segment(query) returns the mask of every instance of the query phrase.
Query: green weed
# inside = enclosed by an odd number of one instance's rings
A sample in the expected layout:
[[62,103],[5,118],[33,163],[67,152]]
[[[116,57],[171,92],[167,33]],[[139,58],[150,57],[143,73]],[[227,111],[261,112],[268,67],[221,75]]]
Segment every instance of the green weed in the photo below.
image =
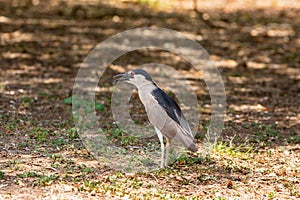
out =
[[81,191],[86,191],[90,192],[98,189],[100,184],[100,182],[98,181],[94,181],[84,180],[83,182],[83,186],[82,186],[78,189]]
[[224,197],[223,197],[217,196],[219,197],[214,198],[214,200],[228,200]]
[[289,192],[291,196],[298,196],[300,194],[300,190],[295,184],[291,182],[288,182],[284,184],[284,186],[287,190],[288,189]]
[[35,177],[38,177],[39,175],[35,172],[25,172],[17,175],[21,178]]
[[60,177],[56,175],[40,175],[38,178],[37,182],[39,182],[37,183],[44,186],[49,185],[53,182],[53,181],[58,179]]
[[276,130],[276,124],[272,125],[269,125],[257,123],[252,123],[251,125],[252,127],[255,131],[255,135],[251,138],[250,139],[251,142],[264,142],[268,141],[272,139],[277,139],[279,135],[277,131]]
[[80,167],[82,167],[81,171],[83,175],[90,174],[88,173],[92,173],[96,170],[93,168],[89,167],[84,164],[82,164],[82,166]]
[[13,167],[18,164],[19,164],[23,163],[19,160],[14,159],[9,161],[12,167]]
[[213,153],[224,154],[231,156],[229,157],[244,159],[248,159],[248,156],[251,151],[253,148],[253,146],[249,147],[248,147],[244,144],[238,145],[240,146],[236,146],[232,143],[232,139],[231,141],[227,143],[222,142],[215,145],[213,151],[215,152]]
[[63,101],[64,104],[71,105],[75,107],[76,108],[84,108],[86,113],[87,112],[89,113],[93,112],[92,108],[94,107],[96,111],[103,111],[105,110],[105,106],[103,104],[96,102],[89,101],[84,99],[80,99],[76,96],[72,96],[72,97],[65,98]]
[[39,143],[43,143],[43,142],[47,141],[47,136],[49,133],[49,131],[48,130],[41,127],[38,127],[34,129],[33,132],[39,142]]
[[297,144],[300,143],[300,136],[297,136],[297,133],[293,132],[292,132],[291,136],[288,137],[287,140],[289,143],[293,143]]
[[182,154],[176,161],[176,163],[183,164],[187,164],[191,165],[194,164],[198,164],[202,163],[205,159],[201,157],[190,157],[186,155]]
[[79,138],[79,133],[78,135],[76,127],[71,127],[68,132],[69,132],[69,138],[71,141],[75,139],[75,138]]
[[18,142],[18,147],[21,148],[28,147],[29,146],[28,142],[20,142],[19,144]]
[[63,138],[56,138],[52,143],[55,147],[59,147],[67,144],[69,143]]
[[20,121],[17,119],[15,120],[11,120],[9,124],[8,123],[8,127],[10,130],[14,130]]
[[34,98],[31,98],[27,96],[23,96],[22,98],[22,102],[25,103],[30,103],[34,102]]
[[269,200],[270,199],[271,200],[276,198],[277,194],[277,192],[275,191],[271,191],[273,192],[269,192],[267,196]]
[[4,179],[4,172],[2,171],[0,171],[0,180],[3,179]]
[[117,141],[118,142],[125,146],[132,144],[136,142],[136,137],[133,136],[129,134],[122,129],[118,128],[113,128],[115,129],[111,129],[103,132],[107,135],[107,136],[109,140]]

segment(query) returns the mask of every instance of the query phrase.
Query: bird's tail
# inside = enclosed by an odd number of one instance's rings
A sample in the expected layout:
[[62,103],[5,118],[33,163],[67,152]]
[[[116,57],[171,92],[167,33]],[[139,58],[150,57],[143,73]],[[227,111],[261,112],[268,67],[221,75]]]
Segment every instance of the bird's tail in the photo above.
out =
[[198,148],[195,143],[193,143],[188,147],[188,151],[189,150],[193,152],[197,152],[198,150]]
[[175,139],[177,139],[189,150],[193,152],[197,152],[198,148],[195,143],[194,140],[193,134],[180,126],[178,126],[178,130],[180,131],[176,134]]

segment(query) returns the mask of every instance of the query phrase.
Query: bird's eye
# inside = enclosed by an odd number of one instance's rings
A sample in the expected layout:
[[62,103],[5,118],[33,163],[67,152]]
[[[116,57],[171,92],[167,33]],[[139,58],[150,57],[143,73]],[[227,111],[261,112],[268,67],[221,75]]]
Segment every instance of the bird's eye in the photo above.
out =
[[133,71],[132,72],[131,70],[130,74],[133,78],[135,74]]

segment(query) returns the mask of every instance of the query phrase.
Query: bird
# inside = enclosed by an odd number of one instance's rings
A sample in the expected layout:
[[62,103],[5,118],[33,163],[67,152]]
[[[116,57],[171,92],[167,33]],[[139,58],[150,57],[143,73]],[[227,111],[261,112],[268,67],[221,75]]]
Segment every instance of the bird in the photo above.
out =
[[[175,139],[181,142],[186,148],[192,152],[197,152],[198,148],[194,141],[194,137],[188,122],[182,112],[181,109],[174,99],[173,99],[160,88],[158,86],[153,80],[149,73],[142,69],[135,69],[124,73],[118,74],[113,77],[114,83],[119,82],[126,82],[133,85],[137,88],[139,97],[141,101],[145,108],[146,113],[150,123],[154,126],[155,130],[160,142],[161,146],[161,153],[160,168],[168,167],[168,162],[170,149],[172,140]],[[164,136],[166,139],[166,145],[164,145]]]

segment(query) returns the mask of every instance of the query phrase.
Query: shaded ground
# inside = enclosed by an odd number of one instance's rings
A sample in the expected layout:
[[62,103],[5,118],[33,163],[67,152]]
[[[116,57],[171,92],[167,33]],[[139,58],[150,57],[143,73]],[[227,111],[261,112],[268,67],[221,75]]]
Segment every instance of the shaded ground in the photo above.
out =
[[[187,199],[191,197],[198,199],[294,199],[300,198],[300,123],[300,62],[299,9],[246,9],[223,12],[219,10],[206,10],[204,15],[183,9],[176,13],[159,11],[150,5],[137,3],[89,4],[79,1],[76,5],[62,1],[42,1],[39,5],[24,4],[20,1],[0,1],[0,57],[0,118],[0,192],[1,198],[57,198],[61,199],[80,198],[111,199],[134,198],[139,199],[170,198]],[[70,107],[65,100],[72,95],[73,82],[80,64],[94,46],[105,39],[124,30],[143,26],[159,26],[181,31],[199,42],[209,53],[221,71],[226,88],[228,109],[225,126],[221,140],[211,151],[207,158],[197,154],[182,158],[168,168],[150,173],[136,174],[125,174],[108,169],[93,159],[81,143],[76,133],[72,121]],[[115,130],[110,112],[111,76],[126,69],[149,61],[166,64],[174,67],[188,78],[195,73],[185,61],[165,52],[149,51],[138,51],[126,55],[118,59],[106,72],[106,78],[99,82],[100,92],[96,94],[98,101],[105,106],[105,111],[98,111],[103,128],[112,136]],[[200,100],[202,121],[199,127],[198,143],[201,143],[210,115],[210,99],[203,82],[196,79],[191,79]],[[139,112],[137,119],[143,122],[147,120],[135,94],[132,101],[135,106],[131,113]]]

